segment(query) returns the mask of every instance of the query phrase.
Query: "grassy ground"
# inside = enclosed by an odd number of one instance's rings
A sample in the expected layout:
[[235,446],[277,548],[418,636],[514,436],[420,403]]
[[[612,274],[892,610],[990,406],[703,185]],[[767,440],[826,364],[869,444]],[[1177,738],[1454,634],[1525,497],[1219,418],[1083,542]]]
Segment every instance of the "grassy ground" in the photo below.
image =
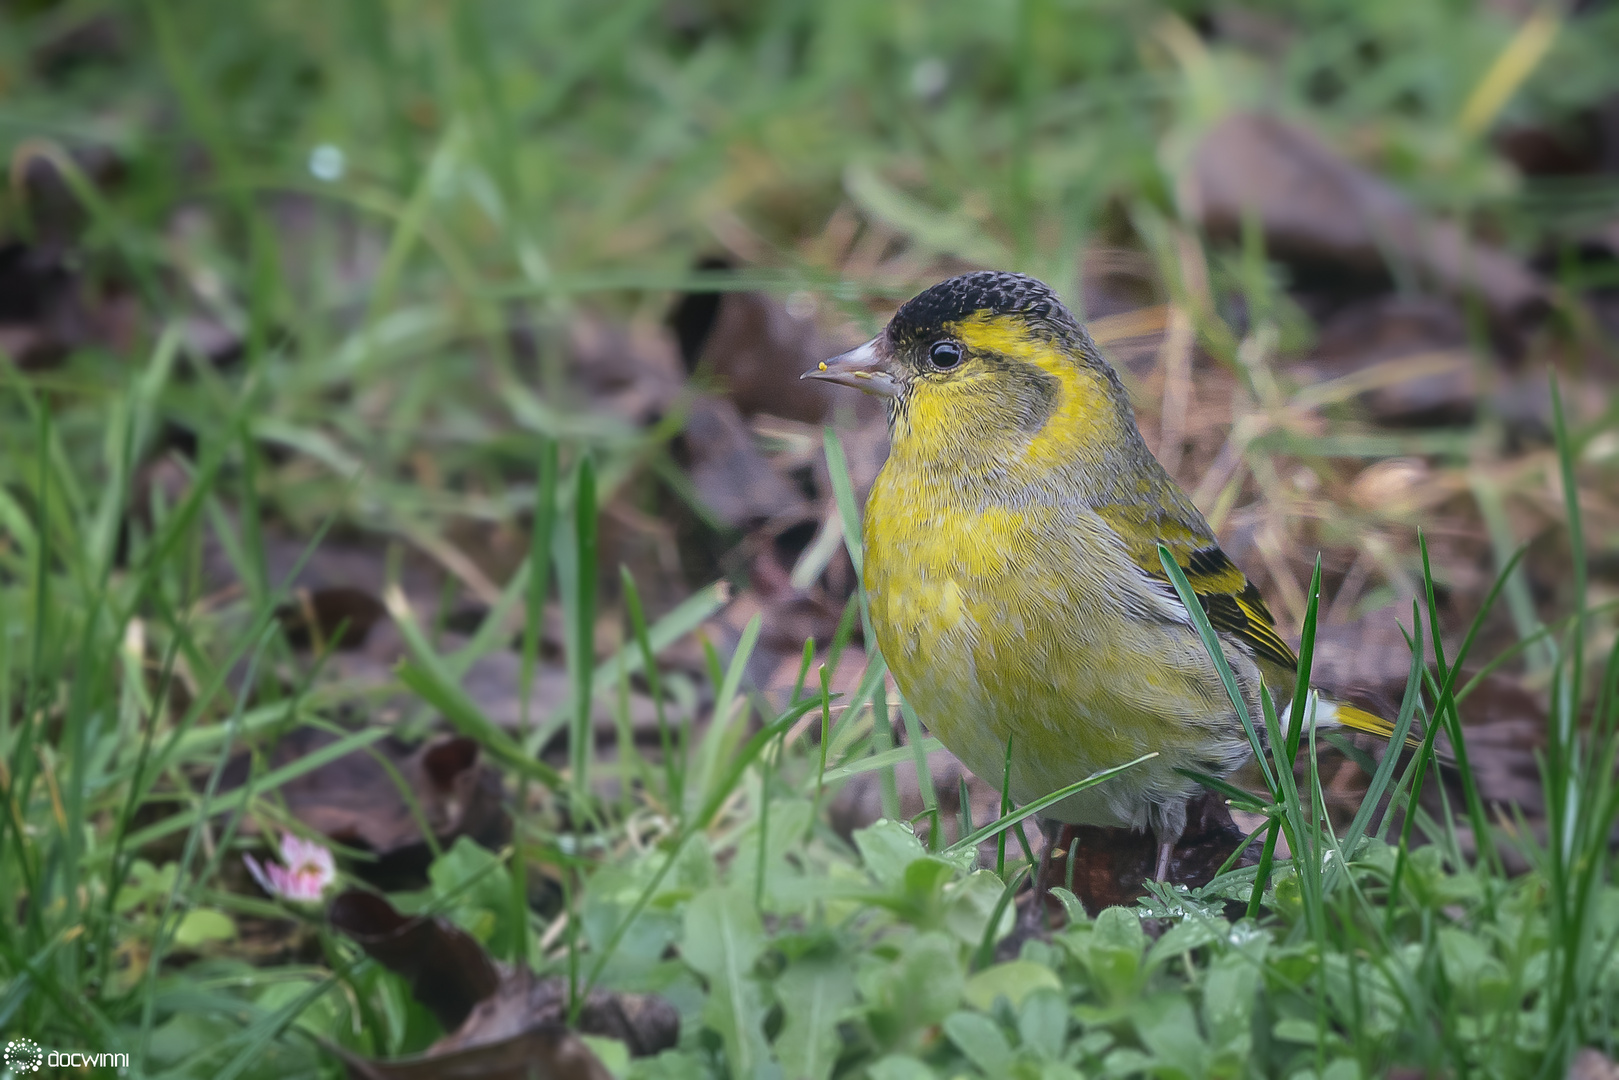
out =
[[[1137,4],[325,3],[19,4],[0,12],[0,131],[14,180],[0,201],[8,290],[0,314],[0,1037],[130,1056],[132,1075],[341,1076],[339,1049],[377,1059],[423,1052],[446,1025],[317,908],[265,898],[241,866],[282,828],[311,835],[308,778],[346,753],[388,761],[423,855],[385,888],[400,910],[441,914],[497,956],[564,979],[571,1016],[591,988],[663,995],[683,1018],[678,1047],[633,1061],[610,1039],[589,1044],[615,1074],[645,1077],[1208,1076],[1561,1075],[1581,1046],[1614,1054],[1619,992],[1619,899],[1610,862],[1616,744],[1614,350],[1601,299],[1619,280],[1588,239],[1619,208],[1619,179],[1595,166],[1537,177],[1496,136],[1530,130],[1574,146],[1618,88],[1616,11],[1372,2],[1235,10]],[[1174,446],[1175,468],[1305,640],[1395,603],[1415,646],[1399,717],[1429,738],[1415,757],[1362,760],[1348,805],[1324,770],[1271,761],[1246,809],[1282,854],[1198,890],[1145,889],[1143,907],[1082,912],[1051,936],[1007,944],[1028,860],[1013,830],[987,858],[983,816],[918,782],[921,835],[901,818],[903,775],[928,749],[865,641],[834,525],[787,560],[826,607],[809,649],[762,594],[757,561],[783,534],[717,517],[684,433],[715,359],[687,381],[661,328],[670,305],[690,290],[762,291],[808,313],[826,341],[868,333],[895,300],[967,264],[1026,269],[1106,318],[1152,438]],[[1262,104],[1299,121],[1434,213],[1538,268],[1550,315],[1506,344],[1477,299],[1459,302],[1472,377],[1463,414],[1394,423],[1299,367],[1326,339],[1312,278],[1268,258],[1258,229],[1223,242],[1191,228],[1175,185],[1200,138],[1226,114]],[[1495,657],[1531,706],[1533,806],[1515,818],[1468,768],[1464,710],[1504,691],[1473,676]],[[858,537],[859,430],[847,415],[840,435],[804,419],[750,428],[773,462],[799,461],[844,536]],[[417,786],[409,744],[446,729],[473,740],[513,824],[482,848],[462,834],[472,796]],[[884,819],[848,834],[828,814],[840,792],[875,775]],[[379,880],[353,832],[337,836],[345,883]],[[1462,763],[1446,784],[1427,766],[1439,732]],[[508,660],[510,693],[478,693],[478,674]],[[342,644],[390,632],[386,663]],[[1094,287],[1122,264],[1135,292]],[[1326,549],[1323,613],[1309,570]]]

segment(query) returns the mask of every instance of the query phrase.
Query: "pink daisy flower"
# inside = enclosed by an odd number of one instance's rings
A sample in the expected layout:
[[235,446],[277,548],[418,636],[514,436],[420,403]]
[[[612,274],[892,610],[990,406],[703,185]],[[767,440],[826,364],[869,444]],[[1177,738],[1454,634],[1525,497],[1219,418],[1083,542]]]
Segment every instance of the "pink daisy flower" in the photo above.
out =
[[280,843],[281,863],[271,862],[262,864],[250,854],[243,854],[244,863],[258,884],[270,895],[301,902],[318,902],[325,890],[335,882],[335,868],[332,854],[327,848],[313,841],[303,839],[289,832],[284,832]]

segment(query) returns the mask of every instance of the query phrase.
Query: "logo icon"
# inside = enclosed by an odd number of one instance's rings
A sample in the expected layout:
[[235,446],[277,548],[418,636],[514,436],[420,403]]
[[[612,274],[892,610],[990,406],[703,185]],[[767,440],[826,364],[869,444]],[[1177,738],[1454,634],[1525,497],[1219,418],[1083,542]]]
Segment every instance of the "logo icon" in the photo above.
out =
[[6,1046],[4,1053],[4,1061],[9,1070],[18,1076],[37,1071],[42,1066],[44,1058],[43,1049],[29,1038],[18,1038],[10,1041]]

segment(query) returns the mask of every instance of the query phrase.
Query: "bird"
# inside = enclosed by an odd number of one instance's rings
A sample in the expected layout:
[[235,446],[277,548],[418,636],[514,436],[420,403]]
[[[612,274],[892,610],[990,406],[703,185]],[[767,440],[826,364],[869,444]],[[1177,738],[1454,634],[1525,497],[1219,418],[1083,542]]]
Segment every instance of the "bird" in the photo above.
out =
[[[1024,804],[1106,768],[1155,752],[1157,756],[1051,806],[1045,815],[1059,823],[1149,829],[1157,844],[1156,879],[1164,882],[1198,784],[1187,772],[1227,777],[1252,757],[1251,743],[1194,623],[1162,566],[1160,544],[1183,570],[1220,643],[1251,717],[1258,717],[1261,693],[1293,693],[1298,661],[1257,588],[1221,549],[1212,527],[1143,441],[1126,389],[1083,325],[1047,284],[1025,274],[980,270],[937,283],[900,306],[879,335],[800,376],[861,390],[885,401],[890,450],[864,504],[862,581],[877,644],[899,689],[934,735],[978,777],[1005,778],[1012,799]],[[1379,716],[1315,693],[1308,722],[1391,737],[1393,726]]]

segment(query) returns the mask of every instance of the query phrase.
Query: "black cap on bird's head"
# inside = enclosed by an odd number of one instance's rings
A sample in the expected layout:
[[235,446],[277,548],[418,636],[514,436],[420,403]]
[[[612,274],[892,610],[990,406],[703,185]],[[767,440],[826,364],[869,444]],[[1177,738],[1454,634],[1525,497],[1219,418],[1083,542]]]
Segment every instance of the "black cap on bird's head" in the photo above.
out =
[[1085,350],[1091,348],[1082,328],[1051,288],[1034,277],[1010,272],[978,271],[956,276],[931,287],[900,306],[882,333],[862,345],[828,361],[802,376],[847,385],[881,397],[896,398],[909,378],[917,376],[944,376],[961,365],[969,350],[961,332],[962,325],[1012,317],[1025,332]]
[[975,316],[1019,316],[1033,324],[1077,329],[1077,322],[1052,289],[1043,282],[1027,275],[997,271],[978,271],[957,276],[933,286],[908,301],[898,309],[885,332],[895,346],[906,340],[941,334],[950,325]]

